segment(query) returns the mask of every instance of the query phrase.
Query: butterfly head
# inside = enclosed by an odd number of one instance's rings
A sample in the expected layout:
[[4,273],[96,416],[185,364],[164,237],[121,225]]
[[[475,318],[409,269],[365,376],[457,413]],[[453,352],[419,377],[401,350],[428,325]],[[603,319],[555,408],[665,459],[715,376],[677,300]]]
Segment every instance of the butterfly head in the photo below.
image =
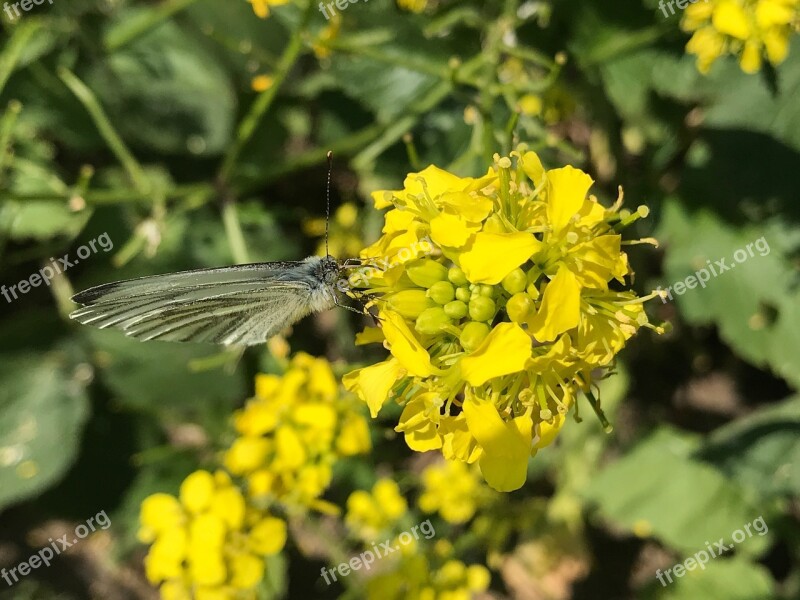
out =
[[337,259],[329,255],[321,259],[316,269],[318,278],[327,285],[334,285],[340,277],[341,267]]

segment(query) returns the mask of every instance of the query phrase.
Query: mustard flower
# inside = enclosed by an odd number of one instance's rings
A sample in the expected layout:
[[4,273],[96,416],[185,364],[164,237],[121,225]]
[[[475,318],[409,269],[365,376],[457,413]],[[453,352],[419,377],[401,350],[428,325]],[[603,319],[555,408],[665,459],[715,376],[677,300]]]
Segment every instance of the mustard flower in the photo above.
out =
[[764,57],[773,65],[778,65],[785,59],[788,53],[790,35],[797,30],[800,5],[800,0],[708,0],[689,5],[685,10],[681,25],[682,29],[693,34],[686,47],[686,51],[697,56],[697,67],[703,73],[707,73],[715,61],[724,54],[738,55],[741,69],[748,74],[760,71]]
[[330,510],[330,505],[318,499],[331,482],[333,464],[340,458],[365,453],[371,448],[368,426],[356,398],[341,393],[329,361],[298,352],[290,361],[284,375],[260,374],[256,380],[256,396],[234,415],[235,428],[238,436],[224,454],[223,461],[225,468],[232,474],[246,478],[249,498],[266,504],[276,501],[292,506]]
[[211,473],[200,470],[189,475],[181,485],[179,498],[159,492],[146,498],[141,505],[138,540],[151,545],[144,562],[147,579],[160,587],[161,597],[165,600],[216,598],[234,599],[255,598],[255,587],[264,577],[264,558],[282,551],[286,541],[286,522],[247,505],[243,495],[224,472]]
[[357,536],[365,540],[374,540],[387,531],[402,517],[408,512],[408,506],[396,482],[390,479],[379,479],[374,485],[371,491],[357,490],[350,494],[346,502],[347,510],[345,522],[350,530]]
[[[648,214],[645,206],[632,213],[621,209],[622,199],[607,209],[588,193],[593,181],[589,175],[571,166],[545,170],[537,155],[522,147],[510,157],[497,157],[484,176],[462,178],[433,166],[407,176],[402,190],[374,192],[376,208],[387,208],[383,237],[360,253],[367,263],[383,256],[385,268],[353,273],[351,285],[369,294],[377,308],[381,327],[362,333],[359,342],[380,341],[390,351],[389,359],[346,374],[343,383],[367,404],[374,418],[390,397],[404,406],[397,428],[411,449],[418,451],[440,450],[446,459],[478,464],[489,486],[501,491],[517,490],[526,480],[528,458],[553,441],[582,390],[608,430],[608,425],[590,388],[595,370],[611,366],[615,356],[642,325],[651,327],[641,305],[657,293],[641,298],[625,288],[630,272],[619,229]],[[424,238],[434,247],[425,256],[420,247]]]
[[422,490],[418,500],[418,504],[421,510],[427,513],[438,512],[445,521],[454,524],[459,524],[467,522],[475,515],[476,511],[487,503],[491,497],[486,488],[482,486],[480,477],[472,466],[460,461],[440,461],[425,468],[421,475]]
[[410,554],[400,557],[392,571],[374,576],[367,581],[367,599],[372,600],[469,600],[478,594],[487,590],[491,579],[488,569],[482,565],[467,565],[456,559],[448,560],[438,567],[432,566],[424,554]]

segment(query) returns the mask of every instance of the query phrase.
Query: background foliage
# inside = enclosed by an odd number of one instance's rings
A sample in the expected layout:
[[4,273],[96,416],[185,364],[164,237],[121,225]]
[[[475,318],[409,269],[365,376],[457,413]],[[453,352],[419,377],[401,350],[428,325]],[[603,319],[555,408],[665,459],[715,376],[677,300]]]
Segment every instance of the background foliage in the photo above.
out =
[[[406,173],[432,163],[466,176],[483,173],[495,152],[507,152],[516,140],[528,142],[552,168],[569,162],[592,172],[606,204],[622,184],[630,207],[645,202],[653,213],[636,231],[661,241],[658,251],[640,245],[629,250],[640,293],[669,284],[763,236],[771,251],[667,303],[651,301],[647,311],[674,327],[665,337],[642,332],[628,347],[603,393],[616,430],[607,436],[592,419],[566,427],[559,442],[531,460],[529,482],[471,525],[447,530],[453,544],[492,569],[491,595],[518,598],[796,598],[800,592],[800,404],[795,391],[800,384],[797,168],[800,162],[800,45],[795,37],[786,62],[747,76],[732,59],[721,59],[706,77],[697,72],[676,17],[664,18],[655,1],[433,2],[416,14],[385,0],[351,4],[337,21],[326,21],[315,5],[272,6],[270,18],[260,21],[246,2],[56,0],[3,24],[0,75],[0,282],[10,286],[106,231],[115,245],[14,301],[0,300],[0,566],[11,567],[40,547],[41,532],[67,528],[104,509],[114,525],[70,554],[0,594],[12,598],[91,598],[145,598],[153,595],[142,575],[142,549],[135,540],[139,502],[152,491],[174,492],[187,473],[212,461],[230,436],[230,415],[252,392],[255,373],[277,369],[268,349],[252,349],[239,360],[215,348],[133,342],[116,333],[79,328],[66,319],[71,292],[102,282],[202,266],[299,258],[317,251],[314,220],[324,214],[325,152],[334,150],[333,205],[356,204],[357,221],[333,221],[332,250],[377,238],[381,220],[368,201],[370,190],[398,187]],[[340,504],[353,489],[369,489],[378,474],[412,481],[421,467],[383,417],[371,423],[374,449],[370,456],[344,462],[327,497]],[[333,558],[294,541],[271,573],[264,597],[359,597],[359,586],[322,586],[318,570]],[[291,338],[292,348],[333,359],[340,373],[371,356],[353,344],[359,318],[340,310],[298,324]],[[696,574],[663,589],[654,575],[763,514],[770,534],[752,538]],[[503,513],[530,517],[504,529]]]

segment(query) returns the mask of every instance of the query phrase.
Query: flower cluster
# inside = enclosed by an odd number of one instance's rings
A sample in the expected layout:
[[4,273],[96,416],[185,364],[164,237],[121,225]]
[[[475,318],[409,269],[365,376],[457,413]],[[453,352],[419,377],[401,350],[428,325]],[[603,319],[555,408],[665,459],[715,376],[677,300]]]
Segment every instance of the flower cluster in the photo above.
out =
[[421,474],[422,491],[418,499],[419,508],[426,513],[438,512],[443,519],[452,524],[460,524],[469,521],[491,498],[491,492],[483,486],[480,477],[472,466],[460,461],[440,461],[425,468]]
[[371,491],[357,490],[350,494],[346,502],[347,510],[345,521],[348,527],[356,536],[365,540],[373,540],[388,530],[402,517],[408,512],[408,505],[396,482],[390,479],[379,479],[374,485]]
[[256,598],[255,586],[265,577],[264,557],[281,551],[286,541],[286,526],[285,522],[247,504],[240,491],[223,472],[196,471],[187,477],[181,485],[179,498],[163,493],[152,494],[141,504],[139,540],[152,545],[145,559],[146,576],[151,583],[160,586],[160,596],[165,600],[240,600]]
[[302,506],[325,510],[329,505],[318,499],[330,483],[333,465],[338,459],[367,452],[371,447],[367,420],[361,415],[359,403],[351,396],[341,394],[329,362],[300,352],[290,362],[284,375],[259,375],[256,380],[256,396],[234,416],[235,426],[238,436],[224,455],[224,466],[231,473],[245,478],[250,499],[267,504],[278,501],[289,506]]
[[[650,326],[641,302],[647,300],[624,288],[630,271],[618,230],[648,213],[644,205],[632,213],[621,209],[622,199],[607,209],[587,194],[593,182],[589,175],[570,166],[545,171],[538,156],[522,147],[511,157],[498,157],[483,178],[461,178],[433,166],[407,176],[402,190],[374,192],[376,208],[388,208],[382,238],[361,252],[361,258],[396,257],[385,270],[368,278],[353,275],[377,305],[381,327],[362,332],[359,342],[381,341],[391,354],[388,360],[346,374],[343,383],[367,403],[374,418],[389,397],[405,405],[396,430],[403,433],[409,446],[416,451],[441,450],[446,459],[478,463],[488,484],[499,491],[515,490],[524,484],[529,457],[554,440],[581,389],[604,421],[590,388],[593,370],[612,365],[615,356],[640,326]],[[434,253],[422,259],[418,241],[425,236],[433,241]]]
[[482,565],[467,565],[456,559],[447,560],[436,569],[424,554],[409,554],[401,555],[399,565],[389,573],[382,573],[370,579],[367,583],[367,599],[375,600],[468,600],[488,588],[491,579],[489,571]]
[[738,55],[741,69],[750,74],[760,70],[764,56],[773,65],[779,65],[788,55],[789,37],[798,24],[800,0],[707,0],[691,4],[686,8],[681,26],[685,31],[694,32],[686,47],[688,52],[697,56],[697,67],[703,73],[707,73],[715,61],[724,54]]

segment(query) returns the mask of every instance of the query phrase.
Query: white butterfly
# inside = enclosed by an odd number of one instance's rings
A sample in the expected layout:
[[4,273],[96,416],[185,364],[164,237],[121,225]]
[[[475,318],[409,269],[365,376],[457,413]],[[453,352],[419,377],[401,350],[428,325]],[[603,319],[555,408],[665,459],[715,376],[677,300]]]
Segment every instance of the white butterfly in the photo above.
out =
[[73,296],[72,300],[84,306],[70,314],[70,319],[101,328],[117,328],[129,336],[142,340],[153,340],[205,342],[227,345],[253,345],[262,343],[309,314],[326,310],[337,304],[336,289],[344,266],[331,256],[307,258],[303,261],[259,263],[165,274],[105,284],[90,288]]

